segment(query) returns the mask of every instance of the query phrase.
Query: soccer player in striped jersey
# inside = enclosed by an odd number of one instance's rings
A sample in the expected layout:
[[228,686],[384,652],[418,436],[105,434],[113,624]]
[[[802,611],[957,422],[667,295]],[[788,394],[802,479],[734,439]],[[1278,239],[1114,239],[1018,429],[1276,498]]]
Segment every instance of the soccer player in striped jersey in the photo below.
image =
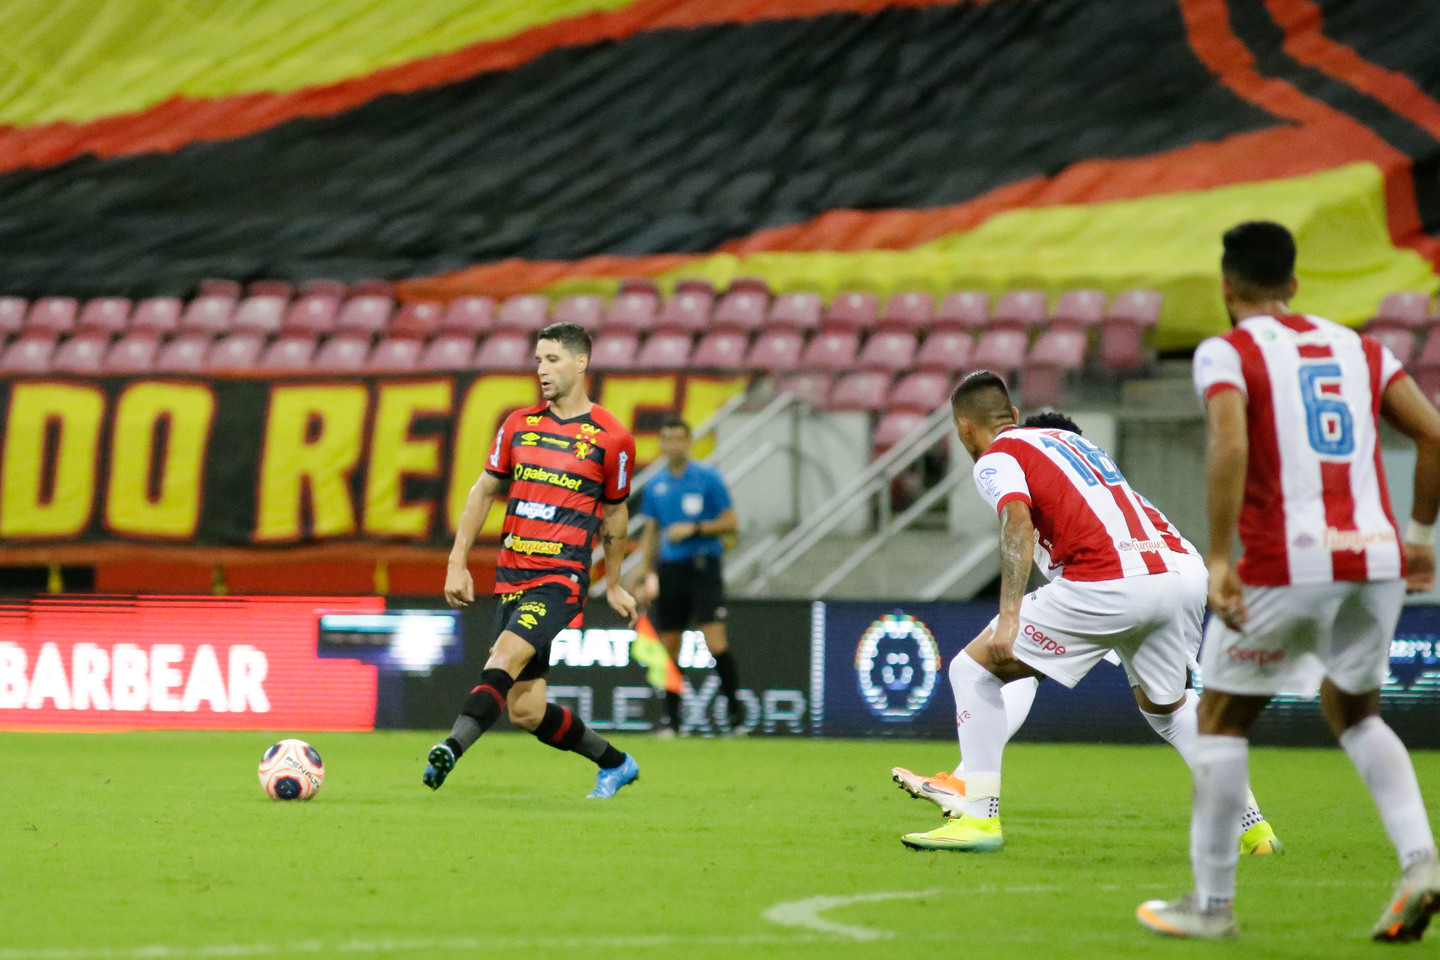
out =
[[634,438],[613,416],[587,398],[584,379],[592,344],[587,330],[575,323],[556,323],[538,332],[535,354],[543,403],[511,413],[498,431],[482,474],[471,490],[461,516],[447,571],[444,596],[452,607],[463,607],[474,601],[474,584],[466,564],[467,553],[490,511],[504,481],[511,483],[494,590],[499,597],[495,625],[496,640],[477,684],[466,699],[449,736],[430,750],[422,782],[437,790],[457,762],[507,708],[512,722],[550,746],[578,753],[598,764],[597,784],[590,797],[607,798],[638,777],[638,765],[566,708],[546,701],[546,676],[553,637],[582,612],[588,590],[591,555],[598,537],[606,549],[607,602],[633,625],[637,618],[636,602],[621,584],[620,575],[627,539],[627,501],[634,464]]
[[[1371,934],[1378,941],[1417,940],[1440,905],[1440,861],[1416,776],[1405,746],[1380,716],[1380,688],[1388,674],[1390,646],[1406,590],[1428,591],[1435,579],[1434,524],[1440,503],[1440,414],[1381,342],[1319,317],[1295,314],[1287,307],[1296,290],[1294,238],[1276,222],[1247,222],[1226,231],[1221,265],[1225,299],[1234,329],[1203,342],[1193,355],[1194,380],[1207,408],[1210,620],[1202,654],[1203,679],[1191,835],[1194,892],[1175,901],[1147,901],[1136,910],[1140,924],[1165,935],[1220,939],[1236,936],[1234,818],[1248,781],[1248,732],[1275,692],[1320,683],[1321,709],[1371,793],[1402,868],[1402,879]],[[1416,443],[1413,509],[1403,541],[1391,513],[1379,442],[1381,417]],[[1244,552],[1232,567],[1231,548],[1237,528]]]

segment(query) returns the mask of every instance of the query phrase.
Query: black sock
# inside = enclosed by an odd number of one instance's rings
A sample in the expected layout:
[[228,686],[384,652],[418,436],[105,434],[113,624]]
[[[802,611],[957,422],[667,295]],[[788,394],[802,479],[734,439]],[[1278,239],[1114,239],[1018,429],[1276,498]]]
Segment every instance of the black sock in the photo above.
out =
[[469,694],[463,704],[450,735],[446,740],[458,758],[496,722],[505,708],[506,699],[515,681],[506,671],[492,668],[482,672],[479,684]]
[[667,690],[665,694],[665,705],[666,715],[665,720],[670,728],[679,733],[682,721],[682,707],[683,701],[680,693]]
[[548,702],[545,714],[533,733],[543,742],[561,750],[573,751],[591,760],[603,769],[611,769],[624,763],[624,755],[597,733],[586,726],[583,721],[568,709]]
[[729,649],[714,655],[716,673],[720,682],[720,690],[730,701],[734,702],[739,688],[738,673],[732,653]]

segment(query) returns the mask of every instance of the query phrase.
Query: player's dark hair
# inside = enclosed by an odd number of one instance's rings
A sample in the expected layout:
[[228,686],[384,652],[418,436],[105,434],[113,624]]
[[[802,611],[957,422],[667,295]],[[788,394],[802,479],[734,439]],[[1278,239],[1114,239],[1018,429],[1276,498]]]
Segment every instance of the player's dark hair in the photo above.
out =
[[1012,408],[1009,392],[1004,380],[998,374],[988,370],[978,370],[966,376],[955,389],[951,398],[952,412],[959,416],[973,417],[977,413],[984,412],[998,415],[1009,412]]
[[686,420],[678,414],[672,414],[664,419],[659,428],[662,431],[669,429],[682,429],[687,437],[692,436],[692,429]]
[[1282,224],[1266,221],[1249,221],[1234,226],[1223,234],[1222,273],[1239,289],[1239,293],[1248,299],[1267,299],[1288,294],[1287,287],[1293,277],[1296,258],[1296,245],[1292,234]]
[[1020,425],[1027,428],[1056,429],[1072,432],[1078,435],[1083,434],[1080,428],[1069,416],[1057,411],[1043,411],[1029,415]]
[[536,342],[543,340],[553,340],[558,342],[572,354],[589,356],[592,351],[592,339],[590,333],[580,324],[572,322],[557,322],[542,328],[536,335]]

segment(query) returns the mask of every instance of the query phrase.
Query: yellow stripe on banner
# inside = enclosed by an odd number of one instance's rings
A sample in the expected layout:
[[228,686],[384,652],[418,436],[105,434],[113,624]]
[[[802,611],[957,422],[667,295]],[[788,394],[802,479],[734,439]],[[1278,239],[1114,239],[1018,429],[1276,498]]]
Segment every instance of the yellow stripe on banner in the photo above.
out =
[[450,52],[478,42],[498,40],[558,19],[630,6],[633,0],[236,0],[6,0],[0,7],[0,123],[19,126],[58,121],[84,122],[104,116],[141,110],[176,95],[205,98],[260,91],[283,92],[336,82],[409,61]]
[[[995,215],[978,227],[903,251],[833,252],[770,252],[746,256],[716,255],[660,276],[667,288],[684,277],[704,277],[722,288],[737,276],[763,277],[776,291],[816,291],[827,297],[849,288],[871,289],[882,295],[909,289],[928,290],[938,297],[953,290],[978,289],[997,294],[1013,288],[1042,288],[1054,298],[1066,288],[1095,287],[1112,294],[1132,288],[1156,288],[1166,296],[1155,345],[1162,350],[1190,348],[1206,336],[1228,329],[1218,275],[1223,230],[1246,219],[1276,219],[1297,233],[1299,293],[1292,307],[1356,326],[1372,314],[1385,294],[1398,290],[1436,291],[1437,279],[1426,260],[1411,250],[1395,248],[1386,229],[1383,174],[1372,164],[1354,164],[1311,175],[1114,202],[1015,209]],[[577,280],[556,285],[551,292],[614,292],[614,280]]]

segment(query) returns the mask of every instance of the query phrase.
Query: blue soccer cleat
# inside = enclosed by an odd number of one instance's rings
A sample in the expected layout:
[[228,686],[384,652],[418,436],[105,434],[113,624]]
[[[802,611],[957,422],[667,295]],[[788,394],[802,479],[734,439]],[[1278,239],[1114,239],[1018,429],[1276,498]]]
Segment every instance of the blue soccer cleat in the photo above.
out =
[[444,782],[448,774],[455,766],[456,758],[452,748],[446,743],[442,741],[434,746],[430,751],[427,757],[427,763],[423,775],[423,783],[433,790],[438,789]]
[[635,760],[627,753],[623,762],[619,767],[598,770],[596,786],[586,798],[611,798],[623,787],[637,780],[639,776],[639,768]]

